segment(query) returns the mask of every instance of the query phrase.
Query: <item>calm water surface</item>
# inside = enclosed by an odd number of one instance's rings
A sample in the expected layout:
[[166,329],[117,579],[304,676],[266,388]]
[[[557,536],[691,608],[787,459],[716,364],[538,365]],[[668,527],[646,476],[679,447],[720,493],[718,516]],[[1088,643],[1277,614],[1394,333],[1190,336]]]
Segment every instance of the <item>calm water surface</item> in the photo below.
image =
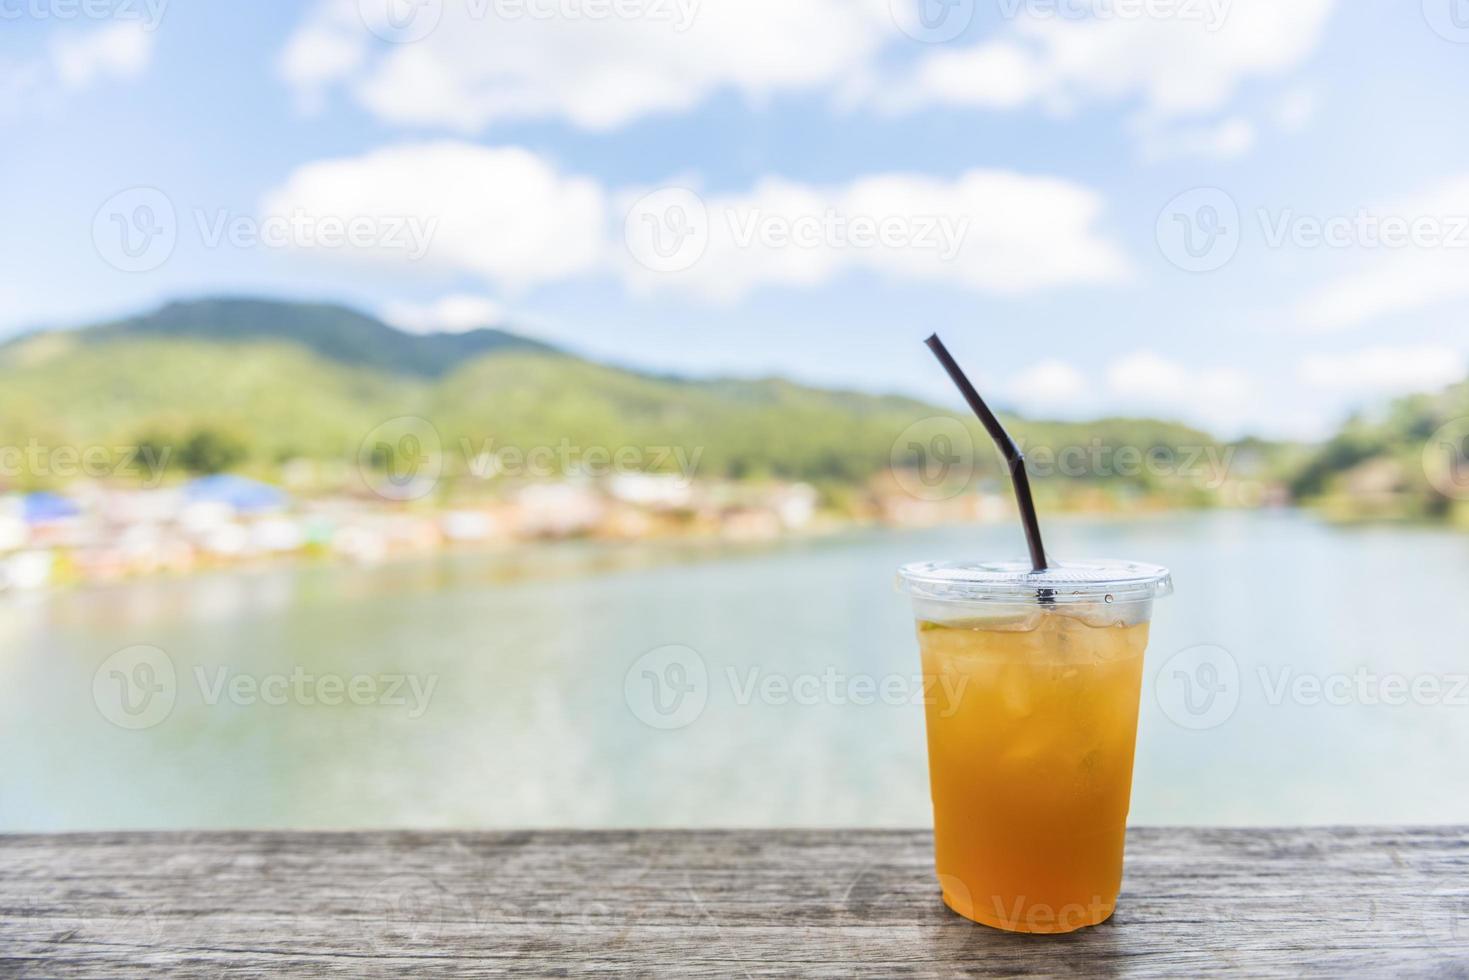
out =
[[[0,601],[0,830],[193,827],[921,825],[929,820],[921,706],[885,702],[852,679],[890,677],[887,702],[909,691],[918,662],[906,602],[893,589],[893,571],[902,561],[1021,553],[1016,531],[1005,527],[872,531],[752,552],[661,555],[650,550],[553,546],[535,560],[572,573],[510,580],[501,561],[472,555],[375,569],[329,566],[275,568]],[[1050,521],[1050,549],[1061,556],[1128,557],[1174,568],[1178,594],[1158,605],[1144,683],[1132,819],[1140,824],[1469,823],[1469,535],[1419,528],[1338,529],[1289,513],[1217,513],[1126,522]],[[643,686],[661,678],[696,689],[707,699],[652,713]],[[162,650],[175,679],[107,658],[135,644]],[[645,653],[674,644],[703,666],[708,683]],[[172,705],[150,728],[116,725],[129,691],[129,709]],[[1427,685],[1397,700],[1386,675]],[[1312,679],[1334,686],[1331,702],[1311,695]],[[360,675],[355,705],[328,677],[345,686]]]

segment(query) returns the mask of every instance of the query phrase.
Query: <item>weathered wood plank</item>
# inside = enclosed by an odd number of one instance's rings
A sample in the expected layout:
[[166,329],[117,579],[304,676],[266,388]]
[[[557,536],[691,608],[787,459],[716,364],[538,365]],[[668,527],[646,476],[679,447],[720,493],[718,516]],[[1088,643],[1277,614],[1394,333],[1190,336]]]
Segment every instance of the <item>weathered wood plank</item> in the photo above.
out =
[[1469,976],[1469,828],[1428,829],[1136,830],[1129,837],[1127,880],[1118,913],[1104,926],[1057,938],[1013,936],[968,923],[942,908],[932,876],[930,835],[909,831],[109,834],[0,836],[0,975],[60,977],[171,976],[582,976],[621,972],[683,976],[865,976],[1054,975],[1196,976],[1213,974]]

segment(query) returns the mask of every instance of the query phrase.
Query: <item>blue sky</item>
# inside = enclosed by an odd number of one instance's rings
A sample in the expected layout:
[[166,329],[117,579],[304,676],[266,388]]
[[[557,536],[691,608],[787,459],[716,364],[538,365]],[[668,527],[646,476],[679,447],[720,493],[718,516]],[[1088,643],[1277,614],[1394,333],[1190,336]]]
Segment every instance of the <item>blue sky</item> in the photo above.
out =
[[[175,297],[239,292],[340,301],[380,313],[411,329],[459,329],[488,317],[601,358],[692,374],[787,375],[801,380],[952,400],[919,340],[936,328],[997,401],[1048,416],[1138,411],[1184,418],[1223,433],[1322,434],[1351,410],[1409,390],[1431,389],[1469,372],[1469,333],[1459,313],[1469,289],[1469,145],[1460,109],[1469,73],[1469,12],[1435,0],[1390,5],[1288,0],[923,0],[947,40],[925,39],[904,0],[575,0],[332,0],[215,5],[109,0],[0,0],[0,211],[0,334],[133,312]],[[363,222],[357,246],[327,246],[298,231],[260,242],[288,216]],[[120,257],[117,238],[143,205],[172,228],[167,251]],[[693,215],[693,252],[649,259],[649,236]],[[850,231],[863,221],[888,222],[895,239],[875,247]],[[234,241],[210,237],[220,220],[240,226]],[[950,250],[928,232],[946,224],[956,233]]]

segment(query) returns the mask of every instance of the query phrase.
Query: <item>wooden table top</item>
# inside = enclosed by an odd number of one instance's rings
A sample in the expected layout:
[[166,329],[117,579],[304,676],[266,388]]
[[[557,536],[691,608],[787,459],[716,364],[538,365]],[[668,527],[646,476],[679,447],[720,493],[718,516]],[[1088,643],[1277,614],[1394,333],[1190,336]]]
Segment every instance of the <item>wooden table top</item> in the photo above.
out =
[[1469,976],[1469,828],[1332,829],[1140,829],[1129,832],[1126,883],[1116,914],[1107,924],[1060,937],[1014,936],[969,923],[942,907],[932,868],[931,834],[918,831],[295,832],[111,833],[0,836],[0,976],[77,977],[234,975],[315,977],[564,975],[844,976],[1075,975],[1085,976],[1316,975]]

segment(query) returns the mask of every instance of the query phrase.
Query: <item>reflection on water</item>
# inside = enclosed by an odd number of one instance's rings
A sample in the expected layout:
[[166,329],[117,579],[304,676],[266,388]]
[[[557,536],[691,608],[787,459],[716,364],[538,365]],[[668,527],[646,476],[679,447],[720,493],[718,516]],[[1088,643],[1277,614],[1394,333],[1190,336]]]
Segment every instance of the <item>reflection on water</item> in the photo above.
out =
[[[1012,556],[1023,545],[1010,527],[867,532],[753,552],[566,545],[539,550],[529,568],[508,557],[460,556],[386,568],[290,567],[125,585],[0,603],[0,686],[5,774],[0,796],[0,830],[171,827],[922,825],[929,819],[921,708],[911,702],[918,659],[906,607],[891,585],[896,565],[919,558]],[[1469,821],[1469,784],[1460,776],[1469,745],[1469,690],[1455,688],[1469,667],[1460,611],[1469,581],[1469,537],[1424,528],[1331,529],[1297,514],[1219,513],[1136,522],[1052,521],[1047,541],[1056,555],[1131,558],[1171,565],[1179,591],[1158,608],[1145,684],[1133,807],[1134,823],[1416,823]],[[1389,674],[1420,687],[1396,699]]]

